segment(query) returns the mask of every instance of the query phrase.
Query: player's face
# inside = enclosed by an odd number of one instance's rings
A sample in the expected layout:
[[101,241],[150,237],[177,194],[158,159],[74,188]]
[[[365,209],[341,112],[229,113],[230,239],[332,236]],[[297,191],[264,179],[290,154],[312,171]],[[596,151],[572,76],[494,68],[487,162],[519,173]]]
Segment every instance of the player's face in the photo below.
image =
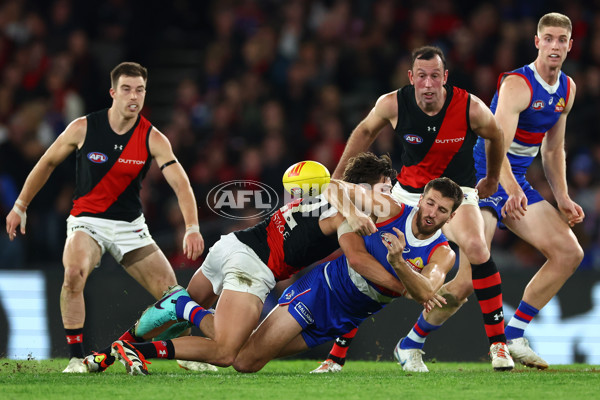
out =
[[535,47],[539,50],[538,59],[549,66],[552,67],[560,68],[572,46],[573,41],[569,32],[566,28],[546,26],[542,28],[541,32],[535,36]]
[[118,112],[122,114],[126,118],[137,118],[137,116],[143,107],[146,93],[146,84],[143,78],[139,76],[138,77],[126,76],[121,75],[118,80],[116,88],[111,88],[110,93],[113,100],[113,104]]
[[390,178],[388,177],[382,177],[379,182],[376,183],[373,187],[373,191],[374,191],[386,194],[391,194],[392,187],[392,183]]
[[417,103],[422,109],[426,110],[437,105],[441,105],[445,101],[443,87],[447,80],[448,71],[444,69],[443,63],[440,57],[437,55],[429,60],[416,59],[413,66],[413,69],[408,71],[409,81],[415,86],[415,94]]
[[434,233],[444,225],[453,215],[452,211],[453,201],[449,198],[443,197],[440,192],[434,189],[430,189],[428,192],[423,194],[419,202],[416,217],[417,231],[422,235],[430,235]]

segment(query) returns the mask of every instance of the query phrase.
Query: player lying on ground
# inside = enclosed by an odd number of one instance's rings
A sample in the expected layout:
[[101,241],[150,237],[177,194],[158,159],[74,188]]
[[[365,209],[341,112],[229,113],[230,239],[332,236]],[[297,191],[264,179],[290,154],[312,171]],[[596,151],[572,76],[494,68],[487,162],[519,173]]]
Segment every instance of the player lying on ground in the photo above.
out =
[[[286,290],[279,300],[279,304],[245,343],[232,364],[236,370],[244,372],[258,371],[272,358],[296,353],[332,339],[341,333],[356,327],[365,319],[402,294],[383,288],[361,275],[352,268],[352,258],[343,255],[333,261],[320,264]],[[364,194],[375,202],[374,211],[377,215],[378,232],[362,239],[352,232],[344,233],[339,240],[343,247],[344,240],[357,238],[363,242],[367,250],[390,273],[402,280],[401,292],[408,292],[419,304],[435,297],[456,257],[439,228],[451,219],[462,200],[463,195],[459,186],[447,178],[439,178],[429,183],[416,209],[396,202],[391,197],[371,192]],[[126,366],[131,374],[147,374],[146,359],[159,357],[187,359],[199,355],[198,342],[180,338],[161,342],[131,344],[121,341],[113,343],[113,352]],[[192,304],[191,313],[196,306],[187,299],[184,303],[177,302],[176,308],[186,308]],[[404,260],[402,251],[410,248],[411,260]],[[215,327],[220,311],[218,306],[215,315]]]

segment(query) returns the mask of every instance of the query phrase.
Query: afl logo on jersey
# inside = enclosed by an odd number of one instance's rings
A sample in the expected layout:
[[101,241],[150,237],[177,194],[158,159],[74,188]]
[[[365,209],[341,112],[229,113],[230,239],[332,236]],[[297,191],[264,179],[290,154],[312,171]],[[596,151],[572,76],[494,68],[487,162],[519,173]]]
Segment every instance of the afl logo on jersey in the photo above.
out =
[[537,111],[542,110],[545,106],[545,104],[543,100],[537,100],[532,103],[532,108]]
[[105,154],[98,152],[91,152],[87,154],[87,158],[92,162],[97,164],[107,162],[108,158]]
[[404,135],[404,140],[409,143],[414,144],[419,144],[423,142],[423,140],[420,136],[411,134],[408,134]]

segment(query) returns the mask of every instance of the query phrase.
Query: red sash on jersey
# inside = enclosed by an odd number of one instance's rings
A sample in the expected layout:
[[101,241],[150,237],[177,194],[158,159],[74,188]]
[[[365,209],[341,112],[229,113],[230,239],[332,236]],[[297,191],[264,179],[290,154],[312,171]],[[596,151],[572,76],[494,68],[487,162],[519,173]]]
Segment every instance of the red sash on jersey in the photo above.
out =
[[431,180],[440,177],[444,172],[455,155],[456,155],[463,144],[469,127],[467,123],[467,102],[469,94],[464,90],[453,86],[453,97],[447,109],[439,132],[434,142],[426,155],[421,162],[415,165],[407,166],[403,166],[397,178],[402,185],[414,188],[422,188]]
[[84,212],[95,214],[104,212],[111,206],[139,174],[146,163],[136,163],[135,160],[147,162],[148,156],[148,152],[146,143],[151,124],[146,118],[140,116],[140,120],[131,137],[127,144],[119,156],[118,160],[91,191],[75,200],[71,211],[71,215],[76,216]]

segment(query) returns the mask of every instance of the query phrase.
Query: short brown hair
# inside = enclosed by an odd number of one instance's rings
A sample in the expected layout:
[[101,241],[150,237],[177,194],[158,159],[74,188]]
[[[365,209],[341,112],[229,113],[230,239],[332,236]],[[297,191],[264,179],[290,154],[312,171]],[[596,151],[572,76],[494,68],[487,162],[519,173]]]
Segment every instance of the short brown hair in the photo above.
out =
[[342,180],[347,182],[356,184],[365,183],[372,186],[379,182],[383,176],[392,179],[397,175],[397,171],[393,168],[391,159],[388,154],[379,157],[370,152],[364,152],[350,158],[344,172]]
[[570,19],[565,15],[557,12],[554,12],[543,15],[540,19],[538,23],[537,29],[538,37],[544,27],[558,27],[567,29],[568,33],[571,34],[572,32],[572,24]]
[[113,89],[116,89],[117,83],[120,76],[142,77],[145,82],[147,81],[147,69],[138,63],[132,62],[122,62],[113,69],[110,74],[111,80],[111,85]]
[[411,64],[410,69],[412,70],[414,66],[415,60],[419,59],[426,60],[430,60],[436,56],[436,55],[440,57],[441,61],[442,61],[444,70],[448,69],[447,68],[446,60],[443,52],[440,47],[434,46],[423,46],[413,50],[411,57]]
[[427,183],[424,189],[424,194],[426,194],[431,188],[441,193],[443,197],[452,199],[453,203],[452,212],[456,211],[456,210],[461,204],[463,200],[464,196],[463,192],[459,185],[452,180],[446,177],[442,177],[431,180]]

